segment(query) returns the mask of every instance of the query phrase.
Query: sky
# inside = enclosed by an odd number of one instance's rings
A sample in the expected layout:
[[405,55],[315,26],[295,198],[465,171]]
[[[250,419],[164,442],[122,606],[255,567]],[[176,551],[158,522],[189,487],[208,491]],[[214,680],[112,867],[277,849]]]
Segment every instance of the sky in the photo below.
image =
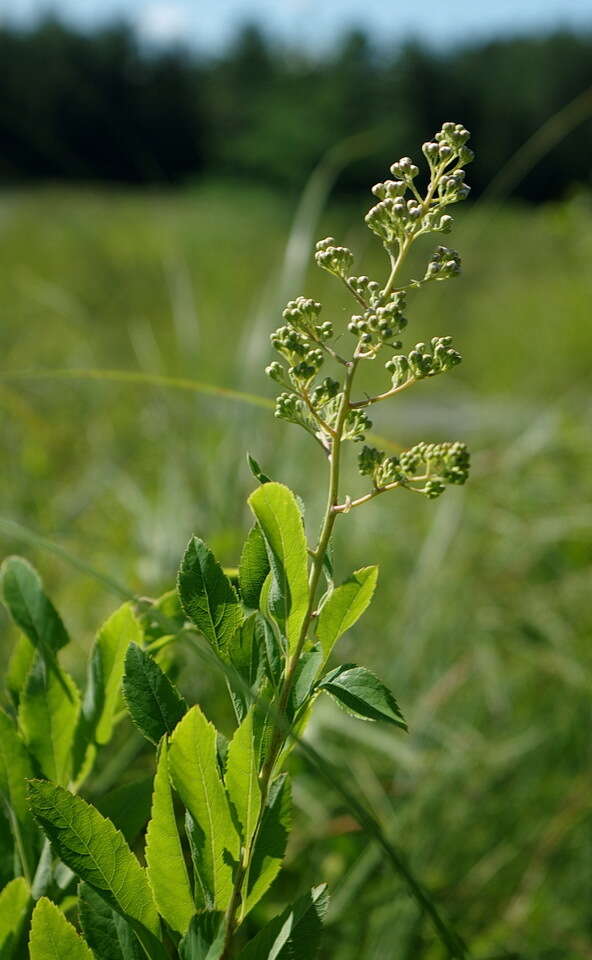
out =
[[25,23],[50,10],[75,23],[86,27],[117,17],[129,20],[145,40],[153,43],[188,42],[206,50],[216,50],[231,38],[241,24],[255,20],[263,24],[270,32],[294,44],[301,42],[308,48],[327,44],[346,27],[353,25],[365,28],[381,39],[392,40],[412,36],[437,45],[446,45],[500,33],[550,29],[557,26],[567,26],[573,29],[592,29],[592,0],[443,0],[0,0],[0,23],[7,21]]

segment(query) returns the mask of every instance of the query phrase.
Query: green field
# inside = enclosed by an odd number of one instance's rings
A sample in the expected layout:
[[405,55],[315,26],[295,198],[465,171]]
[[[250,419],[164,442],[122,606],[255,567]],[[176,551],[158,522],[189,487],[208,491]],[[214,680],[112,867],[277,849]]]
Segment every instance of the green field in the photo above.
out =
[[[559,206],[469,208],[450,242],[464,254],[464,277],[452,284],[434,284],[409,311],[411,342],[436,334],[452,334],[465,360],[450,376],[419,384],[376,420],[375,430],[396,445],[435,439],[464,439],[471,445],[475,472],[467,488],[449,491],[436,504],[400,493],[344,518],[338,531],[343,566],[339,578],[365,563],[380,561],[379,597],[372,611],[344,641],[341,656],[375,667],[391,685],[410,724],[410,736],[348,719],[323,701],[310,728],[311,741],[369,806],[470,945],[475,958],[513,956],[543,960],[592,958],[589,904],[592,887],[590,732],[592,529],[590,417],[592,198],[580,194]],[[198,532],[231,567],[248,524],[245,499],[253,484],[244,459],[248,448],[274,478],[288,482],[306,501],[309,530],[315,532],[324,491],[322,455],[263,406],[199,392],[187,380],[271,398],[275,391],[262,372],[269,356],[268,339],[286,299],[304,292],[323,301],[327,315],[348,321],[337,284],[313,268],[301,279],[297,245],[332,233],[359,253],[358,273],[379,271],[362,219],[364,200],[346,202],[303,220],[285,259],[295,208],[292,199],[241,184],[212,184],[179,194],[44,190],[0,195],[1,439],[3,474],[0,530],[3,554],[22,552],[39,568],[74,638],[68,666],[78,677],[95,628],[119,601],[115,587],[153,597],[170,588],[186,541]],[[333,899],[324,955],[339,960],[435,960],[445,955],[402,883],[305,761],[297,757],[297,828],[284,877],[258,915],[273,910],[291,884],[329,880]],[[185,650],[181,687],[225,727],[221,683]],[[124,726],[117,741],[128,777],[144,764],[140,743]],[[96,371],[129,371],[178,381],[113,378]],[[0,666],[7,658],[14,635],[3,618]],[[109,756],[102,768],[102,788],[119,775]]]

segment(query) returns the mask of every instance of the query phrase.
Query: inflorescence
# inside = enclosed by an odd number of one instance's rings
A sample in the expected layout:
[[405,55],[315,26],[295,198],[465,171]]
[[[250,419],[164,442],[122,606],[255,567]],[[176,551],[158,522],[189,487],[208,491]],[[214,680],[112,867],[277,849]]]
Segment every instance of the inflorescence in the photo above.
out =
[[[407,310],[408,294],[428,283],[458,277],[462,261],[457,251],[439,244],[430,257],[422,280],[411,279],[402,286],[397,276],[411,246],[420,236],[431,233],[450,233],[454,221],[445,209],[469,196],[464,168],[474,157],[467,145],[469,133],[461,124],[445,123],[434,139],[423,144],[422,150],[429,169],[423,194],[420,189],[420,168],[407,156],[390,166],[392,178],[376,184],[371,191],[378,200],[365,217],[369,229],[381,240],[389,258],[390,274],[384,282],[353,274],[354,253],[329,237],[317,243],[315,258],[317,265],[342,281],[356,302],[356,308],[346,325],[355,342],[349,360],[335,351],[335,328],[329,320],[321,320],[322,304],[302,296],[289,302],[283,313],[283,323],[270,338],[281,359],[268,365],[266,373],[284,388],[276,403],[275,416],[306,428],[320,443],[330,456],[334,443],[346,439],[362,442],[372,425],[363,409],[387,398],[421,380],[449,371],[462,361],[449,336],[434,336],[428,344],[420,342],[407,352],[396,352],[385,362],[391,385],[375,396],[351,400],[351,382],[358,363],[376,357],[381,350],[402,351],[402,336],[408,327]],[[420,492],[431,498],[439,496],[447,484],[463,484],[468,476],[469,454],[462,443],[419,444],[395,458],[373,447],[364,446],[358,460],[361,475],[372,477],[373,493],[400,486]],[[319,377],[327,359],[347,370],[343,383],[329,376]]]

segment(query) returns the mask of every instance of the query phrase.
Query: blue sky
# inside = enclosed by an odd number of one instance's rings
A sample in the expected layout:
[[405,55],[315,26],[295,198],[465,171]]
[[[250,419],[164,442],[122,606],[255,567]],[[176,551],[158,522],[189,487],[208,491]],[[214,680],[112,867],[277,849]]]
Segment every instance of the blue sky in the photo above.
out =
[[188,40],[206,49],[218,47],[233,34],[239,24],[252,19],[258,20],[284,39],[304,42],[307,46],[327,43],[346,26],[353,24],[365,27],[386,40],[412,35],[432,43],[443,44],[500,33],[535,29],[544,30],[559,25],[580,29],[592,28],[592,0],[448,0],[52,0],[0,0],[0,20],[26,21],[50,9],[84,26],[122,15],[132,22],[143,36],[151,41]]

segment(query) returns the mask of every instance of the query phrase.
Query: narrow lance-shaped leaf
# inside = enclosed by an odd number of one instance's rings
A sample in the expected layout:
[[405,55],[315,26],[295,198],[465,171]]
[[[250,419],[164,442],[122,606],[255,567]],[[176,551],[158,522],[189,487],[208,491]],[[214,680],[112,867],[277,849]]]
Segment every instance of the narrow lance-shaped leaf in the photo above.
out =
[[183,802],[199,829],[201,840],[197,853],[199,861],[201,881],[209,893],[210,902],[203,905],[223,910],[227,907],[233,889],[233,866],[238,857],[240,841],[233,823],[227,797],[220,776],[216,752],[216,730],[207,720],[198,706],[193,706],[176,728],[170,741],[169,764],[172,781]]
[[241,913],[241,919],[245,917],[267,891],[280,871],[285,854],[292,821],[292,811],[290,782],[286,773],[272,784],[258,834],[255,843],[247,880],[247,890]]
[[147,874],[158,910],[171,928],[179,933],[184,934],[196,910],[177,827],[169,778],[167,740],[163,739],[161,746],[154,786],[152,813],[147,832],[146,845]]
[[372,566],[358,570],[346,581],[332,592],[320,611],[317,627],[317,636],[323,652],[325,664],[329,657],[337,640],[357,621],[367,608],[372,598],[376,585],[378,574],[378,567]]
[[230,742],[228,749],[225,783],[229,797],[234,806],[241,827],[243,846],[248,847],[254,832],[261,807],[261,793],[258,780],[259,766],[258,759],[259,755],[257,731],[258,725],[255,721],[255,708],[251,707]]
[[323,884],[297,900],[293,906],[287,908],[281,915],[270,922],[246,947],[239,955],[238,960],[313,960],[318,954],[322,936],[322,926],[328,905],[327,886]]
[[94,960],[93,954],[88,946],[65,917],[61,910],[48,899],[43,897],[38,902],[33,913],[29,944],[30,960]]
[[43,657],[37,656],[22,693],[19,706],[19,724],[29,751],[35,758],[41,771],[47,778],[63,785],[67,784],[72,773],[72,747],[80,709],[80,694],[72,678],[59,668],[49,669]]
[[36,648],[24,633],[20,633],[12,650],[5,677],[6,685],[14,705],[18,705],[21,693],[36,656]]
[[407,726],[395,698],[381,681],[367,669],[353,664],[343,664],[325,676],[318,687],[331,694],[340,706],[352,715],[364,720],[389,722],[406,730]]
[[149,775],[121,785],[102,795],[95,802],[95,807],[104,817],[108,818],[123,835],[127,843],[131,846],[150,818],[151,803],[153,790],[153,776]]
[[150,888],[145,873],[119,831],[90,804],[60,787],[44,781],[30,781],[29,786],[29,797],[32,811],[50,840],[57,855],[74,873],[97,889],[112,907],[154,935],[158,935],[159,923]]
[[179,954],[180,960],[220,960],[224,946],[225,932],[223,922],[223,914],[219,912],[207,911],[194,916],[187,933],[179,945]]
[[290,652],[296,648],[305,619],[309,601],[308,578],[308,554],[301,514],[293,493],[284,485],[274,482],[261,485],[249,498],[249,504],[258,522],[266,542],[270,564],[273,574],[273,583],[269,596],[270,609],[285,633]]
[[85,939],[98,960],[146,960],[146,955],[130,925],[87,883],[80,883],[78,889],[78,916]]
[[128,648],[125,659],[125,672],[123,680],[123,695],[133,721],[147,739],[157,745],[163,736],[172,733],[175,727],[187,710],[186,703],[174,685],[151,656],[133,642]]
[[85,694],[83,708],[90,735],[99,744],[106,744],[111,737],[115,713],[119,703],[121,682],[123,675],[125,655],[130,643],[142,644],[142,630],[130,603],[125,603],[111,615],[101,628],[94,643],[89,662],[87,686]]
[[28,808],[26,790],[26,782],[33,774],[30,760],[26,750],[10,718],[0,709],[0,797],[7,815],[24,872],[31,877],[33,866],[33,853],[36,843],[37,831]]
[[258,610],[261,591],[270,569],[265,541],[258,524],[254,524],[245,541],[241,555],[239,569],[239,584],[242,602],[248,607],[254,610]]
[[11,960],[15,953],[16,946],[23,930],[31,905],[31,899],[29,886],[23,877],[17,877],[7,884],[0,892],[0,959],[5,960]]
[[197,537],[193,537],[188,544],[178,575],[178,588],[181,604],[186,615],[195,625],[221,657],[227,660],[234,635],[242,620],[242,613],[235,590],[205,543]]
[[6,559],[0,569],[0,577],[2,581],[3,599],[14,621],[37,649],[52,659],[56,652],[68,643],[69,638],[61,618],[44,590],[40,576],[26,560],[16,555]]

